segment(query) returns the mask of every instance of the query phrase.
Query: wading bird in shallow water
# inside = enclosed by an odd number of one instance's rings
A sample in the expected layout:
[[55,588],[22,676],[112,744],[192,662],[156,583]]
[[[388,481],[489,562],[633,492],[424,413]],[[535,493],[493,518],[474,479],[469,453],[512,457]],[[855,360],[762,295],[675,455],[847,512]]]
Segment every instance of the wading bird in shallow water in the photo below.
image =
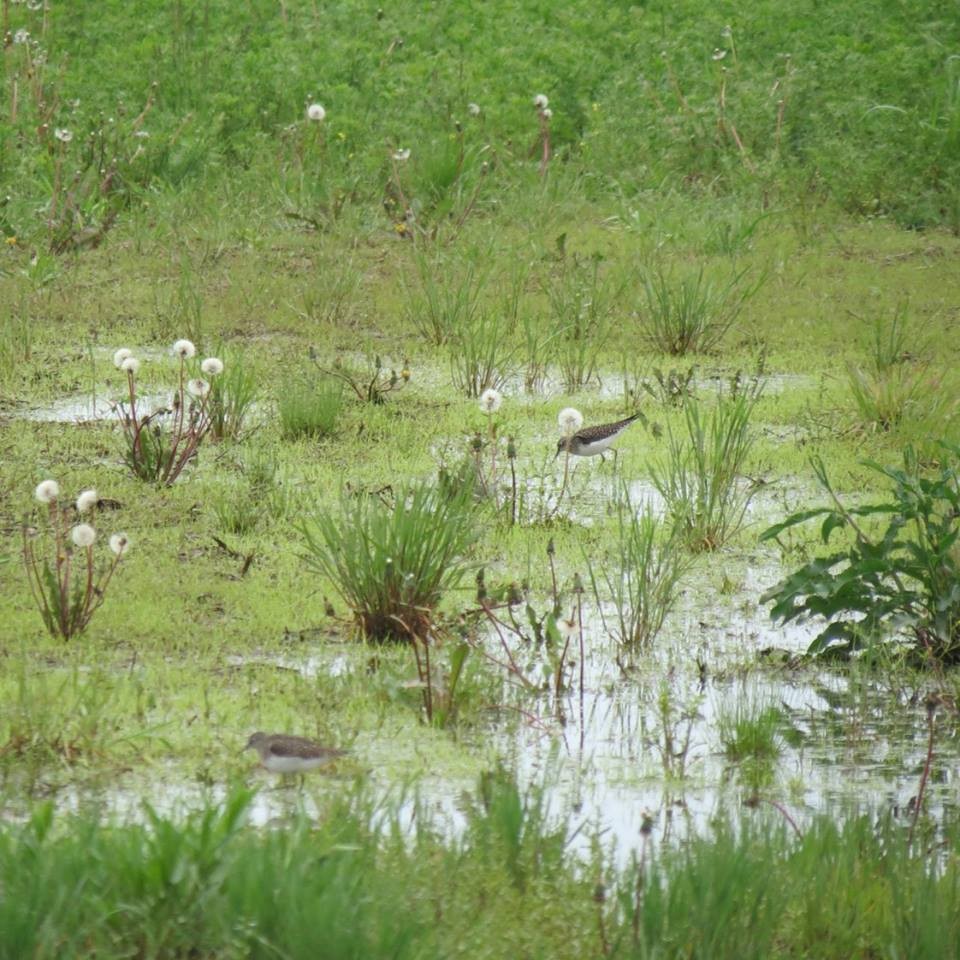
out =
[[303,774],[308,771],[327,765],[338,758],[346,755],[346,751],[323,746],[316,742],[303,737],[283,734],[268,734],[261,732],[254,732],[250,737],[244,749],[255,749],[259,756],[261,765],[270,772],[285,774]]
[[557,456],[566,451],[575,456],[587,456],[602,455],[613,443],[633,422],[639,418],[641,414],[635,414],[620,421],[589,427],[581,428],[567,437],[562,437],[557,444]]

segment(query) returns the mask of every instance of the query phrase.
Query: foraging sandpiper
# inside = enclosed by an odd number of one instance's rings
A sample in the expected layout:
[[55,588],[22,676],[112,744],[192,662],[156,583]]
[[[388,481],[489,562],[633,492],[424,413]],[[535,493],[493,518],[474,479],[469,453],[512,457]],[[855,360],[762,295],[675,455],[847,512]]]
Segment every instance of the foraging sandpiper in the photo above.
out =
[[635,414],[620,421],[579,429],[568,437],[562,437],[557,444],[557,457],[561,452],[568,451],[571,455],[580,456],[602,455],[628,426],[639,418],[640,414]]
[[325,765],[346,754],[344,750],[327,747],[307,738],[292,735],[255,732],[250,737],[244,749],[255,749],[259,755],[262,766],[270,772],[285,774],[289,773],[300,774]]

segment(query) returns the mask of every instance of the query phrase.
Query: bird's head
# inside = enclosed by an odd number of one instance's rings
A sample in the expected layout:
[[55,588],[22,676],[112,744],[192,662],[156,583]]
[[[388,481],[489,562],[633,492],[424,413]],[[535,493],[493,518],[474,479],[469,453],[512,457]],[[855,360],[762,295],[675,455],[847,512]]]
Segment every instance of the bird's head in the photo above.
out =
[[572,438],[567,437],[563,437],[558,440],[556,450],[555,461],[563,451],[570,449]]
[[266,734],[259,731],[250,735],[250,736],[243,750],[251,749],[256,749],[266,738]]

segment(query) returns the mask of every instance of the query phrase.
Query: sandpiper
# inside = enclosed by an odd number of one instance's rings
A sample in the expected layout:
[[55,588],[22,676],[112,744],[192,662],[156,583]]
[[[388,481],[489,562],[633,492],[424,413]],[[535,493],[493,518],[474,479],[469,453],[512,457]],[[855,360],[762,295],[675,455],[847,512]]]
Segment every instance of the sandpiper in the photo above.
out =
[[568,451],[571,455],[580,456],[602,455],[629,425],[639,418],[640,414],[635,414],[629,417],[619,421],[595,426],[582,428],[568,437],[561,438],[557,444],[557,457],[561,452]]
[[316,742],[306,738],[292,735],[255,732],[250,737],[244,749],[255,749],[259,755],[262,766],[270,772],[285,774],[289,773],[300,774],[325,765],[346,754],[346,751],[323,746]]

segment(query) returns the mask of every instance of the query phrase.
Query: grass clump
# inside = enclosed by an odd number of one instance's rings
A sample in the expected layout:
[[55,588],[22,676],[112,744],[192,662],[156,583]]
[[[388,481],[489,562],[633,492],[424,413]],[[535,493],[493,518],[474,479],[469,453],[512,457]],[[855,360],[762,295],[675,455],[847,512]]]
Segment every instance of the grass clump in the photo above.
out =
[[647,339],[653,348],[667,354],[681,356],[691,353],[706,353],[715,348],[736,321],[745,303],[759,288],[761,281],[751,285],[745,282],[746,270],[733,274],[725,283],[708,277],[701,266],[696,274],[687,274],[676,280],[661,269],[644,278],[646,301],[643,329]]
[[741,486],[740,474],[753,444],[749,421],[760,394],[756,391],[747,390],[720,397],[713,410],[704,415],[700,402],[690,399],[683,405],[685,433],[678,436],[667,424],[668,451],[665,458],[651,466],[651,480],[666,503],[668,512],[688,546],[696,552],[716,550],[739,529],[750,500],[750,492]]
[[[690,556],[681,549],[674,532],[658,520],[648,508],[636,510],[625,490],[615,505],[617,525],[614,547],[608,561],[600,565],[604,591],[595,572],[597,564],[588,562],[593,590],[605,629],[615,637],[619,645],[631,652],[648,646],[659,632],[676,599],[679,582],[691,563]],[[615,612],[608,625],[603,599],[612,599]]]
[[336,430],[343,402],[343,384],[332,377],[322,377],[316,380],[304,379],[292,381],[287,388],[278,398],[278,412],[282,437],[288,441],[304,438],[319,439],[331,436]]
[[445,492],[435,485],[423,484],[395,489],[391,503],[366,495],[342,497],[339,515],[320,511],[300,526],[307,548],[307,564],[328,578],[351,610],[362,636],[374,640],[414,641],[428,636],[435,625],[436,611],[444,593],[457,587],[467,569],[465,557],[475,538],[472,485]]

